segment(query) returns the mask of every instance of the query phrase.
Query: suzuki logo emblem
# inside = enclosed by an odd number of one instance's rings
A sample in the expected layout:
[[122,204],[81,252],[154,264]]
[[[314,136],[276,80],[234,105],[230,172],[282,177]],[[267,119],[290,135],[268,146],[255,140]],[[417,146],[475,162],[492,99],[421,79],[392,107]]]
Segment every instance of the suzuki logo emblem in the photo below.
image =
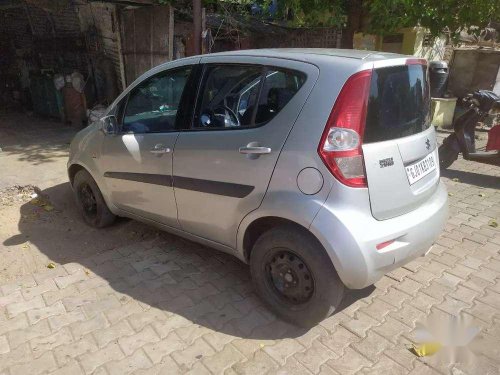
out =
[[430,142],[430,141],[428,138],[425,143],[426,145],[427,150],[429,150],[431,145]]

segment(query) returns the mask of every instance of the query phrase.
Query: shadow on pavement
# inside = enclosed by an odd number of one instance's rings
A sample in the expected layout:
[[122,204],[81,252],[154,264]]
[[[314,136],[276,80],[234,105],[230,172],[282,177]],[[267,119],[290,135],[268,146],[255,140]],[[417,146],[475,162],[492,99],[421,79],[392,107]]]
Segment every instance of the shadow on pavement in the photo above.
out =
[[14,112],[15,113],[0,113],[0,143],[1,151],[3,155],[17,158],[18,161],[27,162],[33,165],[52,163],[59,158],[66,158],[70,140],[78,130],[51,119],[42,118]]
[[477,173],[458,170],[450,169],[441,170],[441,176],[451,179],[457,178],[460,182],[484,188],[500,189],[500,178],[496,176],[490,175],[486,175]]
[[[261,302],[254,292],[248,267],[233,257],[155,229],[136,221],[122,219],[109,228],[98,230],[85,225],[74,203],[69,182],[46,189],[42,193],[48,196],[55,209],[49,212],[37,211],[38,207],[30,203],[23,204],[20,209],[19,234],[4,241],[5,246],[18,245],[28,240],[53,261],[61,264],[78,263],[108,283],[113,290],[140,302],[182,316],[197,325],[238,337],[261,339],[278,339],[303,335],[307,331],[279,321]],[[339,312],[358,300],[372,294],[374,286],[357,291],[348,291]],[[121,302],[129,300],[126,296]]]
[[16,157],[18,161],[30,163],[32,165],[37,165],[51,163],[55,162],[56,159],[67,158],[67,151],[69,147],[69,141],[63,141],[57,144],[40,143],[27,145],[3,146],[2,151],[3,155]]

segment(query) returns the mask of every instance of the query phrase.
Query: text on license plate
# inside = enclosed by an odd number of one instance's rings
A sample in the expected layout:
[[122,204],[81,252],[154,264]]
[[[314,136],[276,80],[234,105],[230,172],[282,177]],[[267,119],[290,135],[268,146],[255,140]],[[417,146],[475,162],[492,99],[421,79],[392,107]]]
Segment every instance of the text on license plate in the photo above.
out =
[[411,185],[418,181],[436,169],[436,164],[433,153],[431,153],[423,159],[411,165],[405,167],[408,178],[410,185]]

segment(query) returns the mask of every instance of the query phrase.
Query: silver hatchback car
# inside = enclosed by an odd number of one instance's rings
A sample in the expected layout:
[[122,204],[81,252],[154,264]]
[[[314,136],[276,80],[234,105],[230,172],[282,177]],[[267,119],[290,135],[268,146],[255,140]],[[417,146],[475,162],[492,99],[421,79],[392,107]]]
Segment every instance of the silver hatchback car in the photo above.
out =
[[447,218],[447,193],[440,179],[435,130],[430,124],[430,103],[426,61],[409,56],[365,51],[324,49],[265,49],[222,53],[186,58],[161,65],[144,74],[129,86],[108,109],[105,117],[79,132],[71,144],[68,173],[79,206],[87,223],[98,228],[112,223],[117,214],[156,225],[165,230],[231,254],[249,264],[257,293],[281,317],[298,325],[311,326],[328,316],[339,306],[345,287],[359,289],[374,283],[386,273],[427,252],[440,233]]

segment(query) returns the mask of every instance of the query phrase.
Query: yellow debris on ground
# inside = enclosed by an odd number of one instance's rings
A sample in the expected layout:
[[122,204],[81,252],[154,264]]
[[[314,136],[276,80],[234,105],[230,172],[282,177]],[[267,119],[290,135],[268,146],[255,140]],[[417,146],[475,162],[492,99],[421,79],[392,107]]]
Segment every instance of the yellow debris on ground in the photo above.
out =
[[415,345],[413,345],[413,351],[417,356],[422,357],[427,356],[431,356],[438,352],[441,348],[442,347],[441,343],[437,342],[428,342],[430,343],[426,343]]

